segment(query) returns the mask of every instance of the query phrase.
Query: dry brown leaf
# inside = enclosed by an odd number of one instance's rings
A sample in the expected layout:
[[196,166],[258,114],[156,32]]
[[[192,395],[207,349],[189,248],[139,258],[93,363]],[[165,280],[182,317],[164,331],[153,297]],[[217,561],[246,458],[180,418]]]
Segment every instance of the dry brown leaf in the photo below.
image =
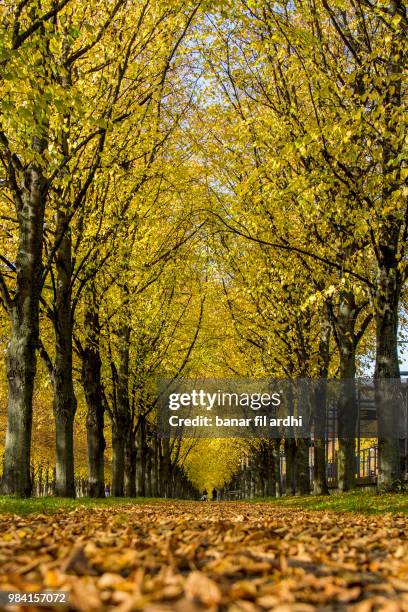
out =
[[62,563],[61,568],[62,572],[73,572],[80,576],[91,575],[97,575],[97,573],[90,563],[86,556],[82,544],[74,548],[67,559]]
[[215,581],[211,579],[202,572],[194,571],[189,574],[185,584],[185,592],[187,599],[200,601],[207,606],[213,606],[219,604],[222,596],[220,589]]

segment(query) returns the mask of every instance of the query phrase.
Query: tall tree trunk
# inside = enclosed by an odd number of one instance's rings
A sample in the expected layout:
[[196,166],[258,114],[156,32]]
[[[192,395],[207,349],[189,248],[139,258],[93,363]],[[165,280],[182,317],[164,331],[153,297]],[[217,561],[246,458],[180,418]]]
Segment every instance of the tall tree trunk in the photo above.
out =
[[162,492],[162,496],[167,497],[165,498],[171,497],[172,492],[171,473],[170,443],[169,439],[162,439],[162,449],[160,471],[160,484]]
[[351,378],[340,380],[338,406],[339,445],[338,456],[338,489],[343,492],[353,489],[356,485],[355,474],[355,437],[354,433],[357,420],[357,409],[355,387],[355,380]]
[[152,497],[160,497],[159,480],[159,458],[158,453],[159,453],[157,437],[155,430],[152,437]]
[[[112,485],[115,496],[120,497],[124,495],[125,470],[128,470],[127,486],[129,491],[130,484],[130,480],[133,476],[129,472],[133,471],[134,459],[134,441],[131,437],[130,401],[129,400],[129,373],[130,343],[131,329],[129,323],[131,313],[127,312],[127,317],[121,325],[118,331],[118,345],[119,361],[117,391],[117,400],[116,411],[113,417],[112,427],[113,451],[112,474]],[[124,300],[124,305],[128,304],[128,288],[123,286]],[[126,317],[127,308],[125,312],[123,316]]]
[[163,461],[164,461],[163,456],[163,440],[156,436],[157,452],[157,485],[158,497],[165,497],[165,489],[163,485],[164,472]]
[[[16,196],[16,206],[19,231],[19,240],[16,261],[16,281],[14,297],[7,306],[11,320],[11,335],[6,354],[6,367],[8,386],[8,415],[1,486],[1,493],[27,497],[31,492],[30,467],[33,392],[36,369],[36,350],[38,346],[39,326],[39,303],[42,285],[42,258],[44,217],[48,185],[40,167],[32,162],[25,171],[19,192],[20,196]],[[36,154],[42,155],[47,147],[46,140],[34,138],[33,147]]]
[[126,438],[123,430],[115,421],[112,424],[112,497],[124,497],[124,483],[125,461],[125,446]]
[[309,458],[310,438],[298,438],[295,442],[295,495],[310,495],[310,475]]
[[285,492],[286,496],[294,495],[296,491],[295,480],[295,461],[296,441],[294,438],[290,438],[284,440],[284,446],[286,465]]
[[274,442],[275,458],[275,472],[276,478],[275,493],[276,497],[282,497],[282,485],[281,462],[280,458],[281,452],[281,445],[282,439],[278,438],[273,441]]
[[145,422],[143,417],[140,417],[136,440],[137,448],[137,459],[136,482],[136,492],[137,496],[144,497],[146,496],[147,475],[147,459],[148,449],[146,444],[145,427]]
[[313,491],[314,495],[328,495],[329,492],[327,482],[325,463],[326,462],[325,451],[325,444],[324,440],[320,437],[315,439],[314,444],[314,468]]
[[91,283],[89,289],[86,293],[84,321],[85,335],[85,342],[83,351],[81,352],[82,366],[81,376],[87,407],[86,425],[87,429],[88,482],[90,498],[105,497],[104,484],[104,451],[106,446],[104,436],[104,415],[103,392],[101,377],[101,361],[99,343],[100,326],[99,319],[99,305],[97,300],[95,283]]
[[133,432],[129,432],[126,442],[125,447],[125,469],[124,488],[124,492],[126,497],[136,497],[136,470],[137,450],[135,442],[135,438]]
[[70,231],[64,228],[66,221],[65,214],[59,211],[57,225],[57,236],[63,234],[56,255],[57,283],[54,325],[55,329],[55,363],[52,376],[54,391],[54,400],[53,405],[56,429],[56,495],[64,497],[75,497],[74,468],[74,451],[73,432],[74,420],[77,404],[74,389],[72,371],[72,342],[73,326],[71,304],[72,263],[71,258],[71,236]]
[[[398,419],[398,414],[400,387],[400,375],[397,346],[398,338],[397,334],[398,326],[398,300],[384,290],[384,297],[381,301],[382,307],[377,306],[376,319],[376,365],[375,378],[376,385],[375,396],[377,413],[379,462],[378,487],[382,490],[394,490],[398,484],[401,476],[398,435],[399,428]],[[390,279],[384,279],[385,290]]]
[[[285,481],[285,496],[295,495],[296,489],[295,472],[296,450],[296,445],[295,432],[294,428],[288,428],[287,436],[284,441],[284,448],[286,472]],[[291,378],[287,390],[287,397],[285,397],[288,407],[288,414],[294,417],[295,411],[295,401],[293,384],[293,380]]]
[[314,417],[315,432],[313,452],[314,462],[313,487],[313,494],[318,495],[328,495],[329,491],[327,482],[326,467],[326,425],[327,403],[327,377],[317,380],[314,397],[315,409],[315,419]]
[[[294,486],[296,495],[306,495],[310,494],[310,462],[309,451],[311,443],[310,437],[303,437],[303,434],[294,427],[291,434],[295,436],[293,452],[294,472]],[[299,416],[301,413],[301,407],[304,400],[301,393],[297,392],[293,403],[295,416]]]
[[138,494],[143,497],[147,496],[146,495],[146,476],[147,458],[147,454],[148,450],[146,440],[146,421],[144,417],[141,417],[139,429],[140,429],[140,478],[139,489]]
[[268,459],[267,463],[266,484],[266,489],[265,494],[269,497],[276,497],[276,461],[275,440],[268,440],[268,446],[267,453]]
[[146,489],[145,493],[147,497],[153,497],[153,486],[152,469],[153,467],[152,462],[153,460],[151,444],[151,437],[149,440],[149,446],[146,447]]
[[[400,383],[400,374],[398,358],[398,313],[402,282],[400,263],[406,256],[405,238],[401,231],[402,223],[402,215],[395,209],[393,204],[381,218],[376,252],[378,268],[374,298],[374,304],[376,328],[376,402],[378,427],[379,468],[378,485],[381,490],[394,490],[399,483],[401,474],[398,433],[398,414]],[[383,148],[382,158],[383,209],[387,207],[402,183],[401,178],[403,139],[400,134],[400,122],[395,120],[397,113],[404,106],[403,91],[403,80],[405,76],[406,50],[406,33],[408,22],[405,3],[401,0],[390,0],[387,8],[390,18],[400,17],[393,28],[387,68],[388,83],[385,89],[384,104],[384,135],[380,140]],[[394,384],[386,383],[387,379],[394,379]]]
[[317,495],[328,495],[329,492],[327,483],[326,466],[326,454],[325,450],[326,440],[327,408],[327,379],[329,370],[330,354],[330,324],[326,306],[321,315],[321,326],[319,344],[320,365],[319,370],[320,379],[317,382],[316,390],[314,398],[315,410],[314,422],[315,426],[314,449],[313,447],[314,463],[313,494]]
[[356,314],[357,310],[353,291],[343,291],[340,296],[340,302],[337,320],[337,334],[339,347],[340,363],[339,374],[340,382],[338,391],[339,395],[337,407],[338,413],[338,436],[339,440],[338,463],[338,487],[340,491],[346,491],[355,488],[355,440],[358,416],[355,385],[356,366],[355,361],[356,341],[355,328]]

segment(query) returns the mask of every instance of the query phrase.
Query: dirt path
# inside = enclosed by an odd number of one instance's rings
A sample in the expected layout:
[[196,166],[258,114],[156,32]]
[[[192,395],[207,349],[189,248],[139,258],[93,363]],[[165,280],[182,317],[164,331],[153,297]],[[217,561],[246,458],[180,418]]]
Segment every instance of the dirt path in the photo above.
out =
[[[283,509],[266,504],[170,502],[98,509],[83,509],[51,515],[33,515],[22,518],[2,516],[0,520],[0,591],[15,588],[39,592],[46,589],[70,591],[71,610],[115,610],[122,612],[133,610],[188,612],[207,609],[251,612],[257,610],[297,611],[322,610],[354,610],[358,612],[408,610],[408,518],[388,515],[380,517]],[[34,610],[32,606],[6,609]]]

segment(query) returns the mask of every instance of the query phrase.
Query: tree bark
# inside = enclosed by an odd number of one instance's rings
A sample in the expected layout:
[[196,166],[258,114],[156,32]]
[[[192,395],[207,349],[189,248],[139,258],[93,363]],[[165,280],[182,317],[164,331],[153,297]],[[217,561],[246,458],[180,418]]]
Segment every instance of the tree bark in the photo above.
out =
[[309,458],[310,438],[298,438],[295,442],[295,495],[310,495],[310,477]]
[[295,458],[296,442],[294,438],[286,439],[285,438],[284,445],[286,464],[285,494],[287,496],[291,495],[295,495],[296,490],[295,483]]
[[125,468],[124,491],[126,497],[136,497],[136,472],[137,450],[136,446],[133,432],[129,432],[128,438],[127,438],[125,446]]
[[56,435],[56,458],[55,481],[55,494],[59,497],[75,497],[74,465],[73,444],[73,427],[74,419],[69,410],[65,410],[66,403],[59,401],[58,405],[58,409],[55,413],[55,424],[57,432]]
[[100,355],[99,342],[100,327],[99,318],[99,306],[97,302],[95,285],[92,283],[86,294],[86,302],[84,318],[84,326],[86,335],[84,349],[81,354],[82,364],[81,376],[87,407],[87,415],[86,419],[87,435],[88,475],[89,497],[96,498],[105,496],[104,483],[104,451],[106,446],[104,436],[104,415],[103,392],[101,377],[101,369],[102,363]]
[[267,458],[268,456],[267,467],[268,467],[266,477],[266,490],[265,494],[269,497],[276,497],[276,457],[275,440],[268,440]]
[[[36,350],[38,346],[39,328],[39,303],[42,285],[42,259],[44,218],[48,187],[47,182],[40,167],[32,162],[25,171],[20,189],[21,199],[17,198],[16,206],[19,229],[19,241],[16,259],[16,277],[15,294],[8,308],[11,319],[11,335],[6,354],[6,367],[8,386],[8,415],[1,486],[1,493],[6,494],[14,494],[20,497],[28,497],[31,493],[30,465],[31,445],[33,389],[36,370]],[[40,156],[45,150],[47,146],[46,140],[34,138],[33,149]]]
[[378,431],[379,470],[378,475],[378,488],[382,490],[393,490],[397,488],[401,477],[398,432],[399,427],[398,420],[398,413],[400,386],[400,375],[397,346],[398,338],[397,334],[398,326],[398,302],[394,300],[384,300],[383,308],[377,311],[376,322],[376,341],[377,353],[375,379],[376,386],[375,395],[377,413]]
[[162,493],[162,496],[166,498],[171,497],[172,493],[171,472],[170,442],[168,439],[167,439],[162,439],[162,449],[160,465],[160,485]]
[[125,460],[125,436],[122,428],[113,423],[112,426],[112,497],[124,497],[124,482]]
[[156,432],[153,432],[152,443],[152,497],[160,497],[159,480],[159,470],[158,443],[157,439]]
[[[121,325],[118,332],[118,337],[119,345],[118,349],[119,355],[119,361],[117,391],[117,404],[115,414],[113,415],[112,432],[112,439],[116,439],[113,445],[112,486],[115,496],[120,497],[124,495],[125,485],[125,470],[127,470],[127,482],[128,492],[131,485],[129,480],[133,477],[131,473],[134,468],[134,442],[131,438],[130,402],[129,401],[129,373],[130,343],[131,329],[129,324],[130,314],[128,312],[128,318]],[[123,287],[125,304],[128,304],[128,294],[127,287]]]
[[313,494],[318,495],[328,495],[329,492],[327,483],[326,468],[326,451],[325,453],[326,439],[327,409],[327,379],[329,370],[330,356],[330,323],[326,304],[320,316],[321,323],[319,345],[319,353],[320,357],[319,374],[320,377],[316,384],[314,399],[315,410],[314,421],[315,428],[314,435],[314,445],[313,449],[314,463]]
[[139,439],[140,443],[140,467],[140,478],[138,494],[139,495],[145,498],[146,494],[146,479],[147,457],[148,450],[147,446],[146,437],[146,421],[144,417],[140,417],[140,426],[139,424],[140,435]]
[[326,468],[326,435],[326,417],[327,395],[327,378],[318,379],[314,396],[315,408],[315,415],[314,419],[315,431],[313,452],[314,460],[313,489],[313,494],[318,495],[328,495],[329,492],[327,483]]
[[343,492],[354,488],[356,483],[355,478],[355,439],[358,415],[355,386],[356,364],[355,365],[356,337],[355,333],[356,305],[353,291],[343,291],[340,296],[340,302],[337,323],[337,334],[339,346],[340,361],[339,376],[340,380],[338,392],[339,392],[337,408],[338,412],[338,436],[339,440],[338,463],[338,489]]
[[151,446],[147,446],[146,467],[146,497],[154,497],[153,492],[152,463],[152,450]]
[[56,253],[56,267],[57,273],[54,327],[55,327],[55,362],[52,378],[54,390],[54,400],[53,405],[56,428],[56,495],[63,497],[75,497],[73,424],[77,405],[73,382],[72,369],[73,364],[72,351],[73,326],[71,304],[71,283],[72,279],[71,238],[70,231],[64,228],[66,220],[64,212],[59,212],[57,223],[57,236],[62,234],[59,247]]

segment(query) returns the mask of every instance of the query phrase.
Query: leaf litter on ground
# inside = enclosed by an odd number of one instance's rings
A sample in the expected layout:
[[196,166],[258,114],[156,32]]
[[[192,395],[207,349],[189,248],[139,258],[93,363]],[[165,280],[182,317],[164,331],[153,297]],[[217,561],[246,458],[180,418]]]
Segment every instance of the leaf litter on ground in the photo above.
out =
[[[101,610],[163,612],[227,611],[246,612],[273,610],[277,612],[299,612],[341,610],[360,612],[382,611],[387,612],[408,611],[408,517],[396,515],[373,516],[283,508],[273,505],[238,502],[170,502],[157,504],[152,503],[95,508],[79,507],[71,511],[64,510],[51,515],[3,515],[0,519],[0,590],[40,592],[46,590],[69,591],[69,609],[87,612]],[[68,607],[14,606],[4,608],[21,612],[44,609],[67,610]]]

